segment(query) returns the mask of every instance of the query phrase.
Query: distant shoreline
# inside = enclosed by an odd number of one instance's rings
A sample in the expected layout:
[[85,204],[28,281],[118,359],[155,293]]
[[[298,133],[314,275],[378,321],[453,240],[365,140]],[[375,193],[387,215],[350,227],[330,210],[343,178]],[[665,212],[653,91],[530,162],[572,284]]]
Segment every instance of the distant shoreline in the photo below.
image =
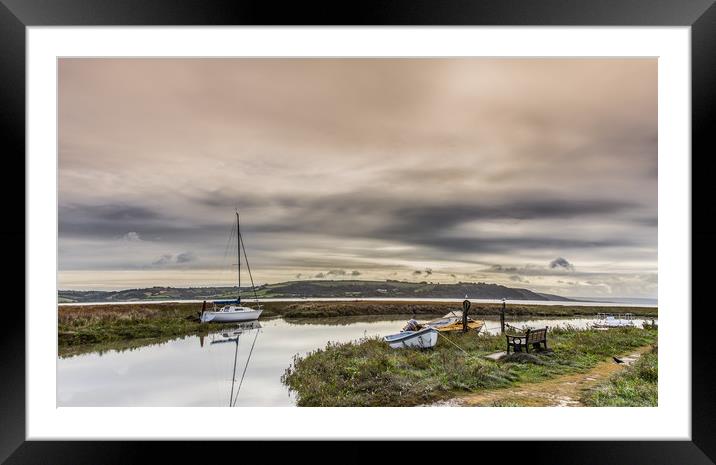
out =
[[[305,298],[258,298],[259,302],[340,302],[401,302],[405,303],[454,302],[461,302],[466,299],[454,298],[414,298],[370,297],[356,298],[334,297],[310,297]],[[579,300],[580,301],[517,300],[506,299],[506,304],[536,305],[543,306],[576,306],[642,308],[658,308],[658,303],[639,303]],[[157,300],[145,299],[147,300],[83,302],[60,302],[57,306],[93,306],[116,305],[149,304],[192,303],[201,303],[205,301],[209,302],[220,299],[185,299]],[[474,303],[502,304],[502,299],[467,299]],[[245,298],[246,303],[257,302],[252,298]]]

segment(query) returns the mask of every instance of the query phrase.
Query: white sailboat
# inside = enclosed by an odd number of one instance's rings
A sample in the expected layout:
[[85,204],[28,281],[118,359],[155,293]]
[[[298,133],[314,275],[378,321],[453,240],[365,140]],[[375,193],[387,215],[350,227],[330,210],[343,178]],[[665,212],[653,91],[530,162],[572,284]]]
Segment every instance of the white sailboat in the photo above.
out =
[[[263,311],[258,303],[258,299],[246,253],[240,229],[240,220],[238,210],[236,212],[238,272],[238,291],[236,300],[220,301],[214,301],[212,310],[206,310],[206,302],[204,302],[200,319],[202,323],[215,322],[240,322],[244,321],[257,320]],[[242,250],[252,287],[256,301],[257,308],[253,308],[243,305],[241,301],[241,262]]]

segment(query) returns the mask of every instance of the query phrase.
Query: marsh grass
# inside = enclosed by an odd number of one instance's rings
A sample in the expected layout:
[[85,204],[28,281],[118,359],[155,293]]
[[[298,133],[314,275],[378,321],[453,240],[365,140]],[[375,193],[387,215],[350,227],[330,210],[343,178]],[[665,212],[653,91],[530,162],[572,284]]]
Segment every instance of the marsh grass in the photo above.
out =
[[129,349],[149,344],[162,342],[180,336],[208,333],[209,329],[219,329],[232,325],[212,325],[211,328],[198,322],[196,316],[202,304],[139,304],[129,305],[75,306],[60,307],[58,314],[58,344],[60,357],[91,351],[103,352],[111,348],[121,350]]
[[520,383],[536,382],[563,374],[586,371],[607,357],[655,342],[657,334],[656,329],[617,328],[607,331],[566,329],[549,330],[548,340],[553,352],[535,353],[536,363],[531,358],[528,363],[518,357],[497,362],[482,357],[487,354],[505,349],[504,336],[464,334],[458,333],[449,336],[452,341],[468,353],[463,352],[453,345],[440,340],[435,348],[427,350],[392,349],[379,338],[365,338],[359,341],[340,344],[332,343],[305,356],[296,356],[282,377],[282,381],[297,394],[298,404],[304,406],[404,406],[425,404],[453,397],[457,394],[505,387]]
[[652,351],[641,356],[634,364],[623,371],[614,375],[604,382],[585,392],[581,399],[582,403],[589,406],[619,406],[652,407],[658,406],[658,356],[656,345]]

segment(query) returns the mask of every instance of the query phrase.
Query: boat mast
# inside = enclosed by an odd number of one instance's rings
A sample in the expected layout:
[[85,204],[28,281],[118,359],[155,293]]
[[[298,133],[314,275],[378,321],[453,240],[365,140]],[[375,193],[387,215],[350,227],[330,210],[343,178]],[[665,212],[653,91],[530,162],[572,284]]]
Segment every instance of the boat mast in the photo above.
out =
[[255,285],[253,279],[248,258],[246,254],[245,245],[244,245],[242,236],[240,236],[239,239],[240,246],[242,251],[243,251],[244,259],[246,262],[246,267],[249,275],[252,288],[257,305],[261,306],[258,303],[258,298]]
[[237,300],[240,304],[241,290],[241,238],[239,216],[238,208],[235,212],[237,221],[237,236],[238,240],[237,241],[238,273],[238,281]]

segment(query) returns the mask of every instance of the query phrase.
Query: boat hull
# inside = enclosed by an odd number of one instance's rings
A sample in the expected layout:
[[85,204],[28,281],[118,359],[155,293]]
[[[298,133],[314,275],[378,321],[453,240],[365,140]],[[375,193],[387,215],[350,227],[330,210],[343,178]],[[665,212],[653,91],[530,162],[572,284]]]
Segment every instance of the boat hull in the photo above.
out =
[[384,341],[388,343],[390,347],[395,349],[404,348],[420,348],[422,349],[431,348],[436,345],[438,337],[438,331],[432,328],[428,328],[418,331],[405,331],[397,334],[386,336],[384,337]]
[[622,327],[632,327],[634,326],[633,322],[625,322],[621,323],[598,323],[592,324],[592,328],[601,329],[606,329]]
[[[441,318],[422,323],[419,327],[431,327],[436,329],[441,332],[445,332],[462,331],[462,316],[461,312],[451,312]],[[468,317],[468,331],[480,332],[484,325],[484,321],[474,320]]]
[[201,323],[218,322],[224,323],[229,322],[238,322],[256,320],[259,318],[263,310],[258,310],[242,307],[242,309],[233,311],[206,311],[201,314]]

